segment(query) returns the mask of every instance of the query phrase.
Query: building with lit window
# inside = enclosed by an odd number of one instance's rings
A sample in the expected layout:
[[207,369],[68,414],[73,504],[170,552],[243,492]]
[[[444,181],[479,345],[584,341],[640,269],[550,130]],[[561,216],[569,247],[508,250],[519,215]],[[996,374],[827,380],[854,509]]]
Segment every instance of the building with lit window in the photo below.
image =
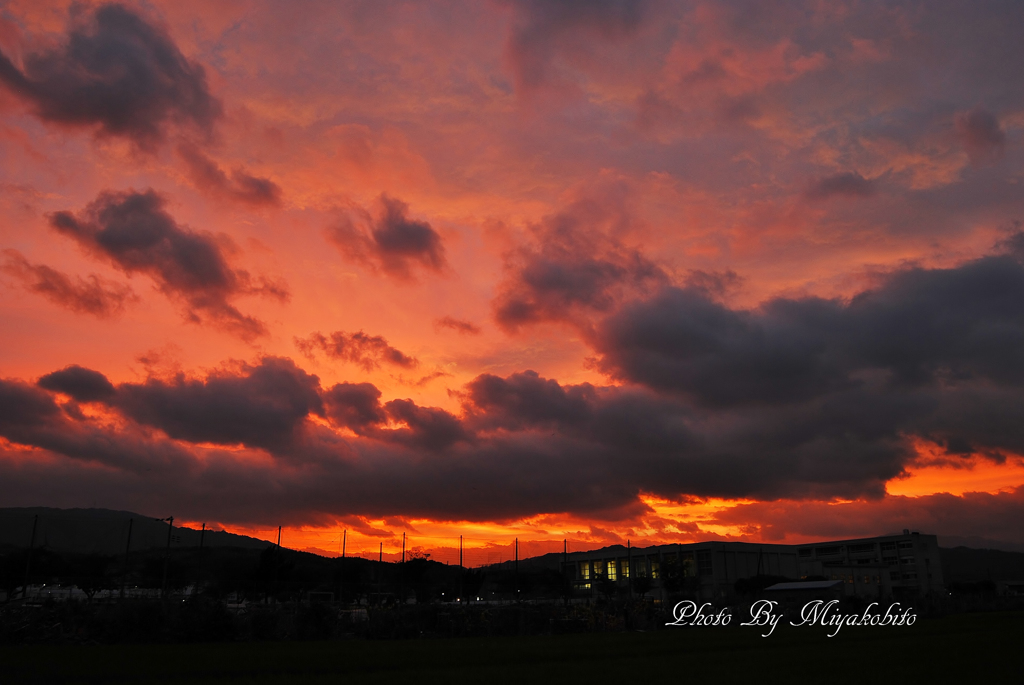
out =
[[945,590],[937,537],[904,530],[903,534],[861,539],[822,542],[808,545],[764,544],[716,541],[635,548],[618,545],[592,551],[567,554],[563,561],[565,573],[571,578],[577,596],[630,591],[661,597],[667,592],[685,591],[709,599],[735,595],[737,581],[769,576],[801,580],[814,579],[844,582],[844,594],[873,598],[921,596]]

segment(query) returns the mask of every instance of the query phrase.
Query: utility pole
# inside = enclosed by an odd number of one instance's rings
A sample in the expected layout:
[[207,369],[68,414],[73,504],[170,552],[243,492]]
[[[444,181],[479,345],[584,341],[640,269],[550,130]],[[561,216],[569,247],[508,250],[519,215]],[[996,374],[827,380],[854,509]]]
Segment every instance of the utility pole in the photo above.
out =
[[629,539],[627,539],[627,583],[629,590],[629,598],[632,599],[632,576],[631,553],[631,545]]
[[378,601],[380,603],[382,602],[381,591],[381,583],[383,566],[382,565],[382,547],[383,543],[380,541],[379,554],[379,561],[377,569],[377,579]]
[[205,521],[202,525],[199,546],[199,554],[196,583],[193,592],[193,596],[197,595],[199,591],[199,587],[201,583],[203,566],[203,553],[206,524]]
[[343,532],[342,540],[341,573],[341,577],[339,585],[339,603],[343,601],[344,581],[347,535],[347,528]]
[[168,530],[163,572],[163,578],[161,594],[161,599],[166,599],[167,593],[168,569],[174,517],[172,516],[165,519],[156,519],[159,521],[167,521],[169,525]]
[[464,591],[463,588],[464,566],[463,561],[463,535],[460,534],[459,541],[459,599],[463,598]]
[[278,532],[275,557],[274,562],[274,580],[273,585],[276,595],[279,572],[279,569],[281,565],[280,551],[281,547],[281,538],[282,526],[279,524]]
[[120,595],[120,599],[124,600],[126,578],[128,570],[129,556],[132,532],[133,524],[133,518],[130,518],[129,523],[123,571]]
[[399,594],[400,606],[406,602],[404,591],[404,579],[406,555],[406,532],[403,531],[401,563],[399,570]]
[[562,573],[565,586],[565,602],[567,607],[571,597],[573,585],[574,574],[570,573],[570,569],[568,565],[567,539],[563,539],[563,562]]
[[39,517],[37,513],[33,519],[33,523],[32,530],[28,552],[26,559],[26,563],[25,576],[22,595],[23,599],[27,598],[29,588],[31,573],[31,562],[37,530],[38,519]]
[[519,570],[519,557],[518,538],[515,538],[514,547],[515,562],[514,563],[514,585],[516,602],[520,601],[519,600],[518,576]]

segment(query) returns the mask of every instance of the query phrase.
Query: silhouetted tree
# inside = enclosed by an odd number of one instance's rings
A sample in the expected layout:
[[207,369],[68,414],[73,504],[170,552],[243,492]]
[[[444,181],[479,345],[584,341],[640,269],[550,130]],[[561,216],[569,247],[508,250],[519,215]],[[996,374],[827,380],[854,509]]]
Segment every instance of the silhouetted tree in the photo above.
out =
[[69,559],[65,567],[65,579],[71,582],[86,594],[90,602],[96,593],[103,590],[112,589],[117,585],[117,569],[114,563],[114,557],[93,554]]
[[610,599],[617,591],[617,587],[616,583],[608,578],[606,574],[595,574],[594,583],[596,588],[606,599]]
[[647,576],[637,576],[631,579],[633,591],[636,595],[642,598],[650,591],[652,584],[651,579]]

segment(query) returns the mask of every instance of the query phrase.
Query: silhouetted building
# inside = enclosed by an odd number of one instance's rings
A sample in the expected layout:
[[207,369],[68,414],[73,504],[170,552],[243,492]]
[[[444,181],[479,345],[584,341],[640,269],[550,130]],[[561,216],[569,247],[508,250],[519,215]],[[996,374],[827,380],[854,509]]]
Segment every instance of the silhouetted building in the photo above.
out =
[[572,553],[567,556],[565,572],[571,577],[576,595],[618,592],[632,585],[634,591],[659,597],[665,592],[686,591],[708,598],[725,597],[735,594],[737,581],[769,577],[797,580],[843,581],[843,594],[875,598],[898,596],[921,596],[944,589],[937,537],[906,531],[901,535],[823,542],[807,545],[766,544],[714,541],[697,543],[664,545],[628,549],[620,545],[593,551]]

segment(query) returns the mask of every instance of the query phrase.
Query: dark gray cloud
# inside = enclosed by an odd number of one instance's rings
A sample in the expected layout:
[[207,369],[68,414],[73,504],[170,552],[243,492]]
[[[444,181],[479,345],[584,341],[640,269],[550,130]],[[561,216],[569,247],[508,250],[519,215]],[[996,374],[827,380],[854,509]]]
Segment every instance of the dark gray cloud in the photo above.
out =
[[335,384],[323,394],[327,415],[335,425],[349,428],[361,436],[430,451],[446,448],[457,442],[472,440],[472,435],[459,418],[439,408],[421,407],[409,399],[392,400],[382,405],[380,401],[381,392],[371,383],[345,383]]
[[601,368],[612,375],[662,390],[681,393],[705,404],[768,403],[805,399],[847,384],[835,345],[842,319],[842,306],[836,302],[812,299],[796,302],[781,300],[766,304],[762,312],[735,311],[710,298],[707,292],[693,288],[667,288],[649,300],[631,303],[599,325],[595,346],[602,353]]
[[401,280],[410,280],[416,267],[430,271],[441,272],[448,267],[442,237],[426,222],[413,220],[408,217],[408,204],[384,194],[378,198],[376,216],[372,216],[364,210],[357,209],[343,215],[339,222],[328,228],[327,237],[337,245],[348,258],[370,264],[391,276]]
[[910,268],[892,273],[876,288],[860,293],[848,302],[815,298],[769,300],[756,310],[732,310],[696,289],[667,288],[651,299],[630,303],[601,323],[593,341],[603,355],[601,367],[616,377],[687,396],[702,404],[717,405],[802,401],[831,391],[863,384],[867,376],[879,376],[891,385],[936,385],[978,380],[993,384],[1024,383],[1024,266],[1011,255],[992,255],[949,269]]
[[421,407],[406,398],[387,402],[383,407],[392,421],[404,424],[407,428],[387,431],[379,434],[389,440],[432,451],[450,447],[454,442],[470,440],[471,435],[463,426],[460,420],[451,413],[439,408]]
[[309,358],[313,358],[315,352],[319,351],[330,358],[355,363],[369,372],[383,363],[409,369],[418,367],[418,361],[390,345],[384,337],[378,335],[372,336],[360,331],[353,333],[347,333],[343,331],[337,331],[326,336],[318,332],[312,334],[306,338],[295,338],[294,342],[298,349]]
[[112,399],[116,393],[114,386],[102,373],[76,365],[69,365],[63,369],[44,375],[37,381],[37,385],[44,389],[65,394],[80,402],[91,402],[108,401]]
[[523,326],[545,321],[580,321],[591,315],[608,311],[628,295],[634,295],[667,280],[662,270],[636,250],[627,247],[597,230],[589,222],[596,221],[592,209],[578,206],[563,213],[546,218],[532,229],[533,241],[506,255],[505,278],[500,284],[493,305],[497,322],[505,331],[514,332]]
[[476,335],[480,334],[481,330],[478,326],[469,321],[461,320],[451,316],[445,316],[435,321],[435,325],[439,328],[447,328],[462,334]]
[[955,129],[957,136],[967,153],[973,165],[979,165],[1000,155],[1005,148],[1006,136],[997,118],[989,111],[979,106],[955,116]]
[[19,251],[8,249],[3,251],[4,261],[0,268],[5,273],[15,278],[28,290],[41,295],[57,305],[78,313],[86,313],[102,318],[115,316],[122,313],[128,303],[138,299],[130,286],[112,281],[91,273],[86,279],[79,276],[73,277],[46,265],[30,263]]
[[[876,286],[846,301],[779,297],[751,310],[735,310],[713,299],[713,289],[666,287],[653,296],[623,304],[590,331],[600,362],[622,385],[563,384],[533,372],[478,376],[461,391],[462,415],[402,399],[381,402],[381,390],[371,384],[338,383],[327,390],[290,360],[271,358],[210,373],[205,379],[155,379],[116,386],[116,396],[100,398],[125,417],[124,426],[100,425],[59,405],[44,389],[9,380],[0,389],[0,436],[69,457],[68,473],[87,460],[107,466],[112,484],[128,472],[142,490],[238,521],[275,515],[295,519],[344,514],[425,516],[448,519],[496,520],[545,512],[596,515],[634,506],[639,494],[763,499],[884,498],[885,484],[920,459],[913,441],[929,441],[943,464],[962,465],[975,456],[998,463],[1024,451],[1024,266],[1011,254],[994,254],[947,269],[906,268],[880,279]],[[189,485],[151,483],[142,464],[177,464],[182,471],[203,476]],[[80,383],[65,368],[40,384],[85,399]],[[259,452],[218,452],[208,444],[249,446]],[[220,500],[213,498],[209,483],[232,484]],[[179,443],[145,433],[156,427]],[[333,432],[314,414],[346,432]]]
[[490,374],[480,375],[466,386],[467,405],[473,417],[485,427],[497,427],[514,430],[529,428],[577,425],[589,417],[591,405],[596,397],[596,389],[588,384],[564,387],[554,380],[541,378],[535,371],[526,371],[503,378]]
[[0,82],[33,106],[40,118],[52,123],[76,126],[96,126],[101,135],[126,137],[142,148],[152,148],[163,139],[168,124],[184,125],[209,136],[222,111],[220,103],[208,90],[203,67],[184,57],[165,29],[154,25],[135,12],[119,4],[106,4],[89,14],[74,15],[66,39],[56,47],[27,55],[22,73],[6,55],[0,54]]
[[219,167],[217,163],[194,145],[184,144],[178,146],[178,153],[185,162],[190,176],[200,191],[217,197],[221,197],[253,206],[280,206],[282,193],[280,187],[269,179],[253,176],[241,169],[234,169],[230,177]]
[[[153,440],[130,424],[118,430],[103,426],[81,416],[74,405],[61,407],[47,390],[13,379],[0,379],[0,435],[13,443],[35,447],[66,457],[77,464],[136,475],[147,474],[159,479],[165,479],[171,469],[184,476],[191,472],[195,464],[189,452],[183,448],[165,441]],[[70,385],[66,378],[64,385]]]
[[109,261],[128,274],[143,273],[151,277],[165,294],[184,300],[189,320],[200,322],[204,317],[248,341],[267,332],[264,323],[241,312],[228,300],[238,295],[256,293],[286,301],[288,294],[285,286],[262,279],[252,279],[246,271],[231,269],[217,239],[212,234],[195,232],[179,225],[165,209],[165,199],[152,189],[144,192],[104,192],[83,211],[76,215],[66,211],[56,212],[50,216],[50,224],[59,232],[72,238],[93,255]]
[[604,41],[616,41],[632,35],[640,25],[650,4],[645,0],[514,0],[506,3],[514,8],[515,18],[514,27],[506,44],[506,54],[512,68],[518,90],[530,90],[545,82],[552,59],[562,51],[562,43],[577,36],[596,37]]
[[804,196],[811,200],[824,200],[833,197],[869,197],[877,193],[877,182],[865,178],[856,172],[844,172],[814,180],[805,191]]
[[15,379],[6,379],[0,382],[0,430],[4,430],[3,435],[10,438],[11,434],[53,420],[60,415],[60,408],[49,394]]
[[370,429],[387,422],[387,415],[380,403],[381,392],[372,383],[353,383],[345,382],[334,385],[323,394],[327,417],[336,425],[348,428],[359,434],[364,434]]
[[173,438],[195,443],[242,444],[288,454],[305,419],[310,414],[324,415],[318,378],[297,367],[289,358],[265,357],[256,365],[244,364],[233,370],[215,371],[202,380],[179,376],[169,380],[151,379],[139,384],[127,383],[117,386],[116,406],[127,416],[141,424],[158,428]]
[[[373,386],[336,386],[325,394],[326,413],[335,424],[347,423],[360,437],[344,438],[303,419],[311,399],[296,401],[288,383],[253,384],[251,369],[195,382],[152,382],[119,386],[115,404],[128,420],[123,427],[88,425],[88,420],[66,416],[43,390],[15,384],[11,405],[20,408],[0,425],[0,436],[71,458],[50,463],[50,480],[37,493],[60,491],[64,477],[100,481],[93,493],[116,492],[115,483],[135,482],[132,492],[148,492],[158,501],[228,521],[249,521],[273,516],[302,521],[342,514],[431,516],[450,519],[495,520],[547,512],[594,513],[631,507],[641,491],[671,497],[685,492],[724,496],[824,495],[849,496],[879,491],[880,483],[898,473],[901,462],[894,451],[871,450],[848,419],[840,429],[838,410],[813,423],[817,429],[787,425],[788,415],[736,417],[715,427],[681,403],[643,390],[564,386],[530,374],[504,379],[487,379],[491,385],[506,383],[505,399],[485,401],[478,387],[473,417],[463,420],[441,409],[419,406],[409,400],[392,400],[381,407]],[[227,452],[209,447],[209,443],[258,446],[278,459],[260,458],[260,452]],[[87,459],[106,466],[103,477],[82,473],[76,463]],[[146,437],[134,418],[186,443],[174,443],[157,435]],[[17,473],[18,463],[0,460],[0,469]],[[548,403],[541,411],[530,405],[535,395]],[[167,468],[176,469],[177,477],[167,478]]]

